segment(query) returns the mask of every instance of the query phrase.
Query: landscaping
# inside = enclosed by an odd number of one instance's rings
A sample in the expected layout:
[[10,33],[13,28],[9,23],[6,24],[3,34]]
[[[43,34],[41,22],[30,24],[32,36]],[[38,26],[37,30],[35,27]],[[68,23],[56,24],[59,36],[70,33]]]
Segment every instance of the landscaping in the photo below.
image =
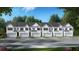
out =
[[65,47],[62,47],[58,48],[31,48],[19,49],[10,49],[7,51],[79,51],[79,47],[69,47],[63,48]]

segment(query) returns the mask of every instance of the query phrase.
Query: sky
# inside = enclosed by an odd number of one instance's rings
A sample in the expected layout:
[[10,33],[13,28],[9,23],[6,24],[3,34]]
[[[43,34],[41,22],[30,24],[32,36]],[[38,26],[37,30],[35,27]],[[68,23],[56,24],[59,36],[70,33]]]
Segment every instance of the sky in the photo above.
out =
[[5,20],[6,21],[12,20],[14,18],[12,17],[19,16],[33,16],[37,19],[42,20],[42,22],[48,22],[51,16],[51,15],[58,14],[58,15],[61,19],[64,15],[64,10],[60,9],[56,7],[14,7],[12,10],[12,15],[11,16],[7,15],[4,15],[2,16]]

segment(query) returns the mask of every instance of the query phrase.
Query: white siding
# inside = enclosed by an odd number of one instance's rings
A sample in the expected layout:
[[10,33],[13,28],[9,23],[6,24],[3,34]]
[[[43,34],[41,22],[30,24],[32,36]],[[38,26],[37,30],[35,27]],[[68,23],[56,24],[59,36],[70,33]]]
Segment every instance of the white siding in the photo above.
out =
[[17,33],[16,32],[12,32],[10,33],[6,33],[7,35],[7,37],[17,37]]
[[31,32],[31,37],[41,37],[41,32]]
[[[64,30],[64,36],[73,36],[73,28],[71,27],[65,27]],[[69,30],[69,28],[72,28],[72,30]],[[66,29],[67,29],[67,30],[66,31]]]
[[[31,28],[31,37],[41,37],[41,27],[36,23],[32,25]],[[40,28],[40,30],[37,30],[37,28]],[[33,28],[34,28],[34,29],[33,30]]]
[[[20,31],[19,33],[19,37],[29,37],[29,31],[29,27],[26,26],[25,28],[24,26],[24,31]],[[25,29],[26,27],[28,30]]]
[[[40,36],[45,37],[54,37],[52,36],[58,37],[69,36],[73,36],[74,29],[73,28],[70,24],[66,24],[64,27],[61,25],[58,27],[51,27],[46,24],[43,26],[42,27],[40,26],[36,23],[34,24],[30,27],[32,29],[30,30],[29,31],[29,26],[27,25],[24,27],[13,27],[10,23],[7,27],[6,25],[6,31],[7,37],[17,37],[17,32],[19,33],[19,37],[31,37],[29,36],[34,37],[42,37]],[[17,30],[17,31],[14,31],[14,28],[18,29]],[[12,30],[8,30],[8,28],[12,28]],[[44,30],[44,28],[48,28],[48,30]],[[23,31],[20,30],[20,28],[23,28]],[[27,28],[28,28],[28,30],[24,29]],[[40,30],[36,29],[39,28],[40,28]],[[35,29],[36,30],[33,29],[34,27]],[[57,30],[54,29],[57,28]],[[70,30],[71,27],[72,30]],[[60,28],[62,29],[59,29]],[[66,29],[67,29],[67,30],[66,31]]]
[[[14,28],[10,23],[7,27],[6,25],[6,33],[7,37],[17,37],[17,33],[15,31],[14,33]],[[12,30],[8,30],[8,28],[12,28]]]
[[[67,24],[63,27],[64,29],[64,36],[73,36],[73,31],[74,31],[72,26],[68,23],[69,24]],[[70,29],[71,27],[71,31]]]
[[19,32],[19,37],[29,37],[29,32]]
[[36,27],[34,31],[31,27],[31,37],[41,37],[41,27],[40,30],[36,30],[38,29]]
[[[63,27],[53,27],[53,36],[55,36],[62,37],[63,35]],[[54,29],[57,28],[57,30]],[[61,30],[58,29],[61,28]]]
[[[46,24],[42,27],[42,37],[52,37],[52,28],[50,27]],[[47,28],[49,30],[44,30],[44,28]]]

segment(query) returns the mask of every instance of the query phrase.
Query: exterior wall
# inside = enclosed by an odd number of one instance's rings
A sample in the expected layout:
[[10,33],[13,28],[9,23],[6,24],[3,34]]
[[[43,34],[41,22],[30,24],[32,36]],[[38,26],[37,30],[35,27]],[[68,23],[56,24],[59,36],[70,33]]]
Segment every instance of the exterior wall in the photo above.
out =
[[6,33],[10,33],[14,32],[14,29],[10,30],[7,29],[10,28],[14,28],[11,24],[7,26],[6,29]]
[[[42,37],[52,37],[52,28],[50,27],[46,24],[42,27]],[[44,28],[48,28],[48,30],[44,30]]]
[[50,33],[49,28],[48,26],[48,30],[46,31],[43,30],[45,27],[42,28],[42,37],[52,37],[52,30]]
[[[69,30],[65,31],[66,26],[64,29],[64,36],[73,36],[73,30]],[[69,26],[69,28],[70,28],[70,27]],[[67,29],[68,29],[68,28],[67,27]],[[72,29],[73,29],[73,28],[72,27]]]
[[[68,23],[69,24],[67,24],[63,27],[64,31],[64,36],[73,36],[73,31],[74,31],[72,26]],[[71,31],[70,29],[71,27]]]
[[17,37],[17,33],[16,32],[12,32],[10,33],[6,33],[7,35],[7,37]]
[[[29,37],[29,26],[27,25],[25,27],[14,27],[11,24],[6,27],[6,34],[7,34],[7,37],[17,37],[17,31],[19,33],[19,37]],[[8,30],[8,28],[13,28],[12,30]],[[23,31],[20,31],[20,28],[23,28]],[[28,30],[26,31],[25,28],[28,28]],[[14,28],[16,28],[16,31],[14,31]],[[18,28],[18,29],[17,29]]]
[[31,32],[31,37],[41,37],[41,31],[36,31],[38,32]]
[[19,32],[19,37],[29,37],[29,32]]
[[63,37],[63,32],[53,32],[53,36],[58,37]]
[[52,32],[42,32],[42,37],[52,37]]
[[64,36],[73,36],[73,32],[64,32]]
[[41,27],[40,30],[37,30],[37,27],[35,27],[35,31],[34,29],[33,31],[31,26],[31,32],[30,30],[31,34],[31,37],[41,37]]
[[[63,27],[62,30],[60,30],[58,29],[62,27],[53,27],[54,28],[53,30],[53,36],[62,37],[63,35]],[[56,28],[57,28],[57,31],[54,30]]]
[[[31,28],[30,26],[31,30],[29,30],[29,27],[27,24],[25,27],[15,27],[15,28],[19,28],[16,32],[15,30],[14,32],[14,27],[11,25],[11,24],[7,26],[6,27],[6,31],[7,37],[17,37],[17,32],[19,33],[19,37],[31,37],[29,36],[34,37],[54,37],[52,36],[58,37],[69,36],[73,36],[73,31],[74,33],[73,28],[71,25],[67,24],[66,26],[62,27],[63,26],[57,27],[49,27],[47,24],[42,27],[42,29],[36,22]],[[24,30],[22,31],[20,31],[20,28],[23,28]],[[12,30],[8,30],[8,28],[13,28]],[[45,31],[44,28],[48,28],[49,29]],[[33,32],[32,29],[35,28],[35,30]],[[56,28],[57,28],[57,31],[53,30]],[[66,32],[65,29],[68,28],[68,30]],[[37,30],[37,28],[40,28],[40,30]],[[59,30],[59,28],[62,28],[62,30]],[[69,30],[69,28],[72,28],[72,30]],[[25,30],[26,27],[27,29],[28,27],[28,30]]]
[[[29,27],[25,27],[23,32],[20,31],[19,33],[19,37],[29,37]],[[28,30],[25,30],[25,28],[28,28]]]
[[[17,33],[15,31],[14,33],[14,28],[10,23],[10,26],[9,24],[6,28],[6,33],[7,37],[17,37]],[[8,30],[8,28],[13,28],[12,30]]]
[[[36,23],[34,24],[30,27],[31,29],[30,33],[31,31],[31,37],[41,37],[41,27]],[[40,28],[40,30],[37,30],[37,28]],[[34,28],[34,29],[33,30],[33,28]]]

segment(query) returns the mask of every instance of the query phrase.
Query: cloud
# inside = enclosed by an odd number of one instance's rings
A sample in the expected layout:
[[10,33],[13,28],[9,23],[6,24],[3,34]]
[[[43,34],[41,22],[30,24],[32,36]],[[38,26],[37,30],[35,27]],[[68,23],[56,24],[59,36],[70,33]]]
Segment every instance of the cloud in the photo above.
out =
[[22,8],[25,12],[29,12],[32,11],[36,9],[36,7],[24,7]]

